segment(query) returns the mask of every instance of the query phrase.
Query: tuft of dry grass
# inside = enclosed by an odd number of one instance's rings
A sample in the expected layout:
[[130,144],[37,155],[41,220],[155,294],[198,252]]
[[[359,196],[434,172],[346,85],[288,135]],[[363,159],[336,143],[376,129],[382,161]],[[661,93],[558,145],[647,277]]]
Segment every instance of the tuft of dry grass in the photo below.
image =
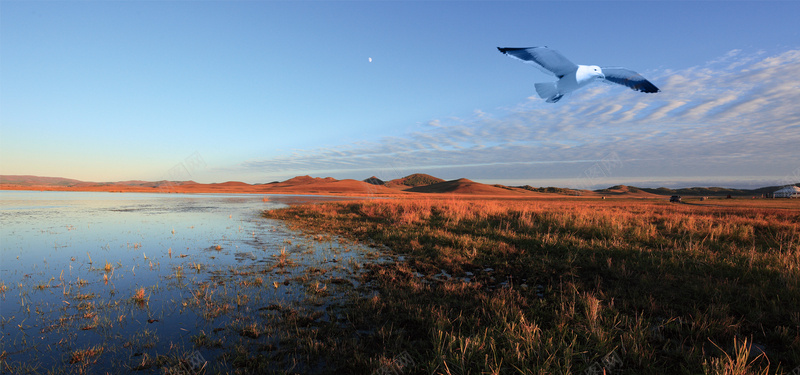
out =
[[104,350],[103,346],[99,345],[93,347],[85,349],[80,350],[76,350],[71,353],[69,363],[72,364],[76,364],[81,363],[85,364],[89,363],[96,362],[97,358],[102,354]]
[[148,302],[149,300],[149,296],[147,295],[144,287],[137,288],[134,292],[133,296],[130,299],[138,304],[142,305]]
[[765,366],[762,370],[753,370],[757,362],[764,361],[768,363],[768,359],[764,352],[760,352],[756,355],[750,355],[760,350],[753,350],[753,343],[748,343],[747,339],[739,340],[733,339],[732,355],[715,343],[711,343],[722,353],[722,357],[713,357],[706,360],[703,364],[704,374],[723,375],[765,375],[769,374],[769,368]]

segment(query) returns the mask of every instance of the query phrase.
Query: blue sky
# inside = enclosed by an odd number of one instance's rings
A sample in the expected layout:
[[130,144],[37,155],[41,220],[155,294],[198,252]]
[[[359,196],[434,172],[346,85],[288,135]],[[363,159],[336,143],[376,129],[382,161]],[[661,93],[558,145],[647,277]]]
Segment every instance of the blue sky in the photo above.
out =
[[[256,183],[287,179],[297,175],[363,179],[374,175],[386,180],[421,171],[446,179],[465,177],[481,182],[541,186],[602,187],[623,183],[639,186],[765,186],[800,181],[800,30],[795,19],[800,12],[800,2],[542,2],[418,1],[400,2],[146,1],[19,2],[0,1],[0,173],[67,177],[92,181],[190,179],[201,182],[242,181]],[[533,84],[553,79],[496,51],[497,46],[522,47],[544,45],[557,49],[576,63],[626,67],[636,70],[663,90],[657,94],[642,94],[617,85],[594,84],[552,105],[535,96]]]

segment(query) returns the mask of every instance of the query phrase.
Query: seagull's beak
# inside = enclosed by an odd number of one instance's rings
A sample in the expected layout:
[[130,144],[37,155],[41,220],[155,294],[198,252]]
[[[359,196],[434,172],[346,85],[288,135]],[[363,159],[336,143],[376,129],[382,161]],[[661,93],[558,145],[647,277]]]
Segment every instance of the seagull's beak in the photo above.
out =
[[605,75],[603,73],[599,73],[597,78],[603,80],[605,79]]

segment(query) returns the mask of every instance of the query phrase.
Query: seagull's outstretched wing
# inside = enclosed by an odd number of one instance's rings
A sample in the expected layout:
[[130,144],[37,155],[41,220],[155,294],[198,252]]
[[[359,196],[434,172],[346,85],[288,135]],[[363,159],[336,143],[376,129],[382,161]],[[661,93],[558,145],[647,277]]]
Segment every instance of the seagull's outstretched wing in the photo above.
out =
[[626,86],[634,90],[649,93],[655,93],[661,91],[656,86],[636,72],[629,69],[618,67],[602,67],[601,69],[606,81],[615,83]]
[[558,52],[552,49],[545,47],[519,48],[504,48],[498,47],[499,51],[507,55],[521,60],[527,63],[530,63],[544,71],[546,73],[554,75],[559,78],[576,70],[578,66],[570,61]]

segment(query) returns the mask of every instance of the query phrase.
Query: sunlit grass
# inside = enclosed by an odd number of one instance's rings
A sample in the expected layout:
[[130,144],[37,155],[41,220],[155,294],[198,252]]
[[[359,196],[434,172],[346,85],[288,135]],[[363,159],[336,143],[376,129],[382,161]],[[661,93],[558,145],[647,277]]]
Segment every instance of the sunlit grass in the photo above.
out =
[[[365,265],[380,293],[352,305],[350,322],[374,333],[365,341],[376,343],[359,347],[365,366],[405,350],[413,353],[419,372],[488,373],[583,373],[613,354],[618,360],[614,373],[787,373],[800,363],[800,316],[794,306],[800,306],[800,210],[759,208],[749,203],[744,207],[697,206],[644,200],[503,201],[411,199],[299,206],[265,213],[268,217],[285,219],[308,231],[333,233],[359,240],[385,244],[407,259],[394,265]],[[754,352],[756,345],[765,352]]]

